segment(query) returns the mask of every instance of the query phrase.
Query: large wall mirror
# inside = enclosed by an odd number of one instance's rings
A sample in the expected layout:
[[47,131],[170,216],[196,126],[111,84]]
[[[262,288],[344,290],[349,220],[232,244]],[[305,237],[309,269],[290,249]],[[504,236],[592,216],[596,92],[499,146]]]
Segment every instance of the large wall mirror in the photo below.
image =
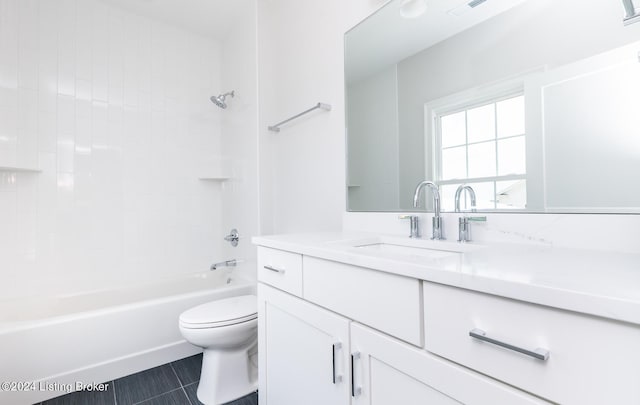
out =
[[630,23],[628,0],[394,0],[345,34],[345,64],[347,135],[347,210],[352,211],[413,211],[414,188],[425,179],[439,185],[443,211],[453,211],[455,190],[464,183],[476,190],[478,211],[541,212],[640,213],[640,24]]

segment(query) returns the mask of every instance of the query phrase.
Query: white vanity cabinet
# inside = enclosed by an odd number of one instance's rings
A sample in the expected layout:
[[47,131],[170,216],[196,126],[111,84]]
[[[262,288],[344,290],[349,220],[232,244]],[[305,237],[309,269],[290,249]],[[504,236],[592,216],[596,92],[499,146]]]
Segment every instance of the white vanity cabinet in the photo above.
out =
[[304,275],[303,280],[304,299],[315,303],[351,319],[353,319],[417,346],[423,345],[423,319],[421,307],[422,297],[420,281],[414,278],[400,276],[341,263],[305,256],[303,260]]
[[417,348],[387,336],[379,332],[353,322],[351,328],[351,347],[353,359],[353,405],[420,405],[429,404],[439,405],[462,404],[493,405],[519,405],[548,404],[523,392],[469,370],[457,366]]
[[297,296],[302,296],[302,255],[290,252],[273,249],[262,248],[258,250],[258,279],[262,282],[268,284]]
[[[636,326],[528,303],[429,282],[424,282],[425,333],[426,349],[438,355],[524,390],[561,404],[591,405],[610,404],[640,404],[640,329]],[[541,352],[546,359],[536,358]],[[487,337],[495,342],[482,341]]]
[[349,320],[261,283],[258,288],[259,349],[259,358],[260,404],[283,405],[349,405],[349,396],[348,354],[349,350]]
[[[302,288],[290,290],[291,285],[273,276],[272,272],[258,271],[259,331],[259,397],[261,405],[414,405],[441,405],[458,404],[481,405],[540,405],[548,403],[524,392],[450,362],[424,350],[423,331],[424,327],[422,286],[420,280],[302,255]],[[259,246],[259,258],[296,254]],[[271,266],[259,259],[258,266]],[[293,296],[300,291],[301,297]]]

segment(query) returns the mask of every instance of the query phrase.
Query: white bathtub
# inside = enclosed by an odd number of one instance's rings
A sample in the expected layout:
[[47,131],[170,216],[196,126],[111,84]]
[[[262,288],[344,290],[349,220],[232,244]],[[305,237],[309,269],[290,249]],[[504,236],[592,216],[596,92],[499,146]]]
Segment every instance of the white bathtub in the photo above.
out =
[[226,271],[193,274],[176,278],[171,278],[130,286],[97,290],[85,293],[0,301],[0,382],[30,383],[27,391],[17,392],[0,391],[0,404],[14,405],[31,404],[67,393],[70,384],[75,386],[76,382],[101,383],[195,354],[201,351],[181,338],[178,327],[178,315],[186,309],[205,302],[237,295],[255,294],[255,283],[228,276]]

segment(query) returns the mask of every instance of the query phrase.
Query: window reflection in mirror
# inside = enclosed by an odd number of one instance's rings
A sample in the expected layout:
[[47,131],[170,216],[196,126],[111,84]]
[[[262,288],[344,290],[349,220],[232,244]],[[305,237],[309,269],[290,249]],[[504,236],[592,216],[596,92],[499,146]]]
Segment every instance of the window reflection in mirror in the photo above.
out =
[[454,200],[448,197],[452,185],[454,191],[459,185],[466,184],[473,188],[477,195],[487,197],[478,201],[477,208],[488,209],[526,209],[526,159],[524,94],[512,95],[495,98],[473,106],[473,100],[463,109],[459,106],[445,106],[432,116],[435,125],[436,155],[430,158],[439,163],[435,168],[435,177],[442,188],[444,195],[442,209],[453,212]]

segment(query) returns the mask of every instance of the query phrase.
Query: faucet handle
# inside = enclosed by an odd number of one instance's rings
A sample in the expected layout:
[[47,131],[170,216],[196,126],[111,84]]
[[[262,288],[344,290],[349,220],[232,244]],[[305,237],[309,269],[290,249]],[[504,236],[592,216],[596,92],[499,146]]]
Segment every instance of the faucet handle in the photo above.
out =
[[470,228],[470,222],[487,222],[487,216],[476,217],[472,217],[462,216],[459,219],[458,231],[459,233],[458,242],[465,243],[471,241]]
[[487,217],[486,216],[483,216],[479,217],[466,217],[468,221],[479,222],[485,222],[487,221]]
[[409,237],[414,238],[419,238],[420,236],[419,225],[419,217],[416,215],[405,214],[403,215],[399,215],[398,218],[401,219],[409,219],[410,221],[410,233]]
[[233,228],[232,230],[231,228],[230,234],[225,236],[224,240],[230,243],[233,247],[237,246],[240,239],[240,236],[237,229]]

